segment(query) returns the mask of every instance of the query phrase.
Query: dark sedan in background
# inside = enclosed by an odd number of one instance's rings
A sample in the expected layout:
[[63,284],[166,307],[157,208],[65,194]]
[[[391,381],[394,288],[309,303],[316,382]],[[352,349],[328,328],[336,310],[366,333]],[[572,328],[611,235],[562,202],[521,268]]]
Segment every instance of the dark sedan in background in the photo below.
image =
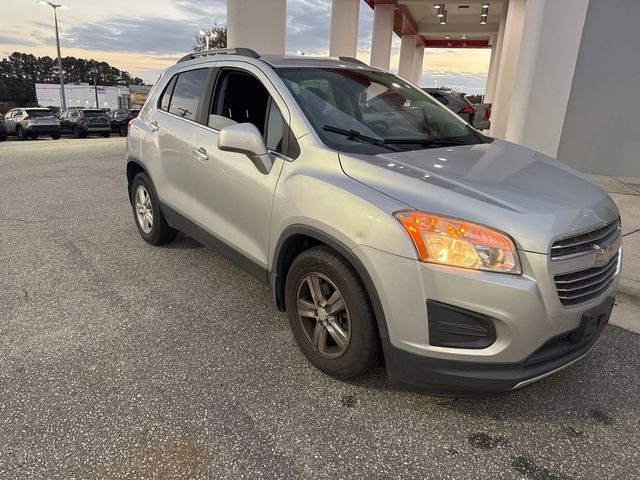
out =
[[111,131],[118,134],[123,137],[127,136],[128,130],[128,125],[130,121],[138,116],[140,110],[136,109],[118,109],[112,111],[108,114],[111,124]]
[[460,92],[456,92],[448,90],[435,88],[423,88],[423,90],[450,109],[464,120],[471,125],[474,125],[475,115],[476,111],[472,103],[467,99],[465,94]]

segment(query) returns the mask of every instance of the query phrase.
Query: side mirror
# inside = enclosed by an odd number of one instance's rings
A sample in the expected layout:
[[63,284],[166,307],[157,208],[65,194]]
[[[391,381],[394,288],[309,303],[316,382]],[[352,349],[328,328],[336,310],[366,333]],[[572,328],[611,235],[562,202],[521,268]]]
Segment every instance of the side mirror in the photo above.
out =
[[247,156],[261,173],[266,174],[270,172],[273,163],[261,133],[252,123],[242,123],[240,124],[229,125],[219,130],[218,143],[218,148],[223,151],[239,153]]

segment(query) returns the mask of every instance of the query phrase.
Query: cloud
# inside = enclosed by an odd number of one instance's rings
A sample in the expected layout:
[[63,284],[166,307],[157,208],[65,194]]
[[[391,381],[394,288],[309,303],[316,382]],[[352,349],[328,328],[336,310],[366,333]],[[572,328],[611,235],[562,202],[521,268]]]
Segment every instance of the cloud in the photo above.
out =
[[30,46],[34,46],[35,44],[34,42],[29,40],[18,38],[0,35],[0,45],[2,44],[17,45]]
[[[83,49],[101,51],[136,52],[152,54],[169,54],[190,51],[195,40],[194,36],[201,27],[200,23],[188,21],[177,21],[170,19],[159,19],[111,18],[98,23],[87,23],[69,26],[61,36],[61,43],[66,46]],[[45,39],[45,43],[53,43],[54,39],[50,37]]]
[[310,55],[327,55],[329,50],[330,29],[331,17],[331,2],[319,2],[315,0],[294,0],[287,3],[287,39],[286,37],[287,54],[296,54],[298,50]]

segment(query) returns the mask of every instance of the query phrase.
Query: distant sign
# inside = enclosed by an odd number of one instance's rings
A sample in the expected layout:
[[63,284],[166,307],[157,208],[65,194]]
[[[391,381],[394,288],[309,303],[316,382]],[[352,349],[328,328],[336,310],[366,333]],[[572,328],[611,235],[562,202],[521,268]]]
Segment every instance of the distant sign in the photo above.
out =
[[107,94],[107,90],[103,88],[97,88],[97,93],[100,94],[105,95]]

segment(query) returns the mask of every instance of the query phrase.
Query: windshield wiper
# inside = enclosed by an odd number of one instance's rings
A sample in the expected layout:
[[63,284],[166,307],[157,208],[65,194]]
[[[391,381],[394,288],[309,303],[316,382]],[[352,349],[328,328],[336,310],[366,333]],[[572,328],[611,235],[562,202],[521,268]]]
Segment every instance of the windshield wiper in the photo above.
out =
[[345,136],[348,140],[357,141],[364,143],[372,144],[389,149],[393,151],[397,151],[397,149],[390,146],[384,139],[367,136],[356,130],[349,130],[343,129],[329,125],[324,125],[323,130],[330,132],[339,134]]
[[384,139],[384,143],[389,144],[417,144],[425,146],[449,146],[468,145],[468,143],[455,140],[441,138],[437,139],[419,138],[392,138],[390,139]]

